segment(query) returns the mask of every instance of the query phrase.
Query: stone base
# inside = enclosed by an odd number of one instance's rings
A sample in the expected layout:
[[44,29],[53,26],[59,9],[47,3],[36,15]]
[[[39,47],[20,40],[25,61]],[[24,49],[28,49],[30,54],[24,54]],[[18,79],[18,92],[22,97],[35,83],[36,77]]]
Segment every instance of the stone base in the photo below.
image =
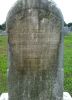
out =
[[63,100],[72,100],[72,98],[68,92],[63,92]]
[[[68,92],[63,92],[63,100],[72,100],[72,98]],[[0,100],[8,100],[8,93],[2,93],[0,97]]]

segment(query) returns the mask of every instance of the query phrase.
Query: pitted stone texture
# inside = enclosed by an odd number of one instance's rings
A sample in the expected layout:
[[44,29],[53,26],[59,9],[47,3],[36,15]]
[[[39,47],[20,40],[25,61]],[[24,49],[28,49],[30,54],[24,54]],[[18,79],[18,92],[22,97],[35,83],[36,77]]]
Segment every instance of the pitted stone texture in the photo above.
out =
[[10,60],[8,77],[9,87],[9,100],[53,100],[62,100],[63,88],[63,38],[62,33],[63,23],[63,19],[60,11],[56,7],[52,1],[51,2],[46,0],[45,1],[41,0],[19,0],[16,4],[10,11],[7,18],[7,28],[8,36],[9,48]]

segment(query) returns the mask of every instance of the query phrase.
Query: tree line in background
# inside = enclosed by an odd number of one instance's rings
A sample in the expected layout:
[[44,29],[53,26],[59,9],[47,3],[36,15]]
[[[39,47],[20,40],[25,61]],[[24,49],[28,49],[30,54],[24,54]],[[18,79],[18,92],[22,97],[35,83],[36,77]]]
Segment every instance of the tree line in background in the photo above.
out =
[[[6,28],[6,22],[5,22],[1,25],[0,26],[0,30],[4,31]],[[64,21],[64,26],[71,27],[72,27],[72,23],[68,23],[67,25]]]
[[72,27],[72,23],[68,23],[67,25],[64,21],[64,26]]
[[6,27],[6,22],[5,22],[1,25],[0,26],[0,30],[5,31]]
[[67,24],[64,22],[64,27],[66,32],[67,31],[72,32],[72,23],[71,22]]

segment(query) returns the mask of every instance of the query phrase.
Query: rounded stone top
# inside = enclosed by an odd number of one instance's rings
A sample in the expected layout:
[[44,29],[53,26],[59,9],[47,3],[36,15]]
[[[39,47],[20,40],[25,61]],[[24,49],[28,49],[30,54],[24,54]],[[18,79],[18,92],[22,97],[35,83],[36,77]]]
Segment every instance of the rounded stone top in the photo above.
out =
[[15,19],[14,20],[15,15],[20,14],[18,13],[24,12],[25,13],[27,9],[39,9],[37,10],[44,9],[46,11],[47,15],[45,16],[49,16],[49,13],[51,13],[57,17],[58,19],[59,17],[59,20],[63,21],[63,16],[59,8],[57,8],[56,3],[55,5],[54,1],[50,0],[18,0],[15,4],[10,10],[7,16],[7,18],[6,22],[7,26],[10,26],[11,24]]

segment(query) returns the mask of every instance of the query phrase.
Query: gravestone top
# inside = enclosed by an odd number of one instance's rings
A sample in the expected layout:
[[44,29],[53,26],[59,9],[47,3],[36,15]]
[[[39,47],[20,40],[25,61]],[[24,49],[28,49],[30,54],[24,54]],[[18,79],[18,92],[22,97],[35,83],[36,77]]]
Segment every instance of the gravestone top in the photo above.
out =
[[[48,17],[50,13],[55,15],[60,21],[63,21],[63,16],[59,8],[57,8],[56,4],[52,1],[54,0],[18,0],[12,8],[11,8],[9,12],[6,21],[7,19],[7,25],[9,29],[10,25],[11,27],[13,23],[14,25],[14,20],[16,20],[15,16],[17,15],[20,16],[20,19],[25,16],[25,14],[26,12],[27,14],[26,9],[39,9],[37,10],[41,9],[45,10],[45,12],[41,12],[44,14],[40,16],[44,16]],[[21,13],[20,14],[20,15],[17,14]]]

